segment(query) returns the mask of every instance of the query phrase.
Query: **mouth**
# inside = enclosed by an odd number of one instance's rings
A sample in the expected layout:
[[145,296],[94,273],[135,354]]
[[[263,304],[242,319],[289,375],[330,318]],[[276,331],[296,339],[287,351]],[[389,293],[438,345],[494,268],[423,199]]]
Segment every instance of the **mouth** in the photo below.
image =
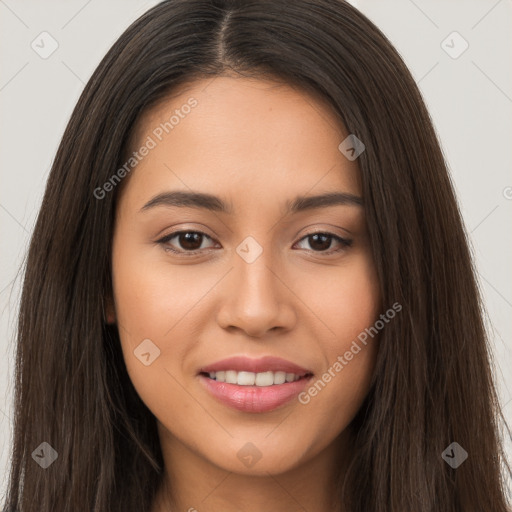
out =
[[257,360],[244,357],[235,357],[201,368],[198,377],[208,393],[221,403],[229,407],[244,412],[259,413],[268,412],[283,406],[297,396],[306,386],[313,376],[312,372],[283,359],[268,356]]

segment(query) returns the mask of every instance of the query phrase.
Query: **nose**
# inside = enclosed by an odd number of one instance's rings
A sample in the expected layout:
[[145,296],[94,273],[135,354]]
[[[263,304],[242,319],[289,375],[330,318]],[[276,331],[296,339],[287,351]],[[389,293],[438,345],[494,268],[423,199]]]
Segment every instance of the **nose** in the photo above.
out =
[[249,337],[261,337],[271,330],[281,330],[286,331],[294,327],[296,320],[296,312],[293,301],[295,296],[282,272],[272,268],[271,255],[264,251],[253,263],[247,263],[235,253],[234,258],[234,267],[227,278],[223,292],[222,302],[217,314],[217,321],[222,328],[230,330],[241,330]]

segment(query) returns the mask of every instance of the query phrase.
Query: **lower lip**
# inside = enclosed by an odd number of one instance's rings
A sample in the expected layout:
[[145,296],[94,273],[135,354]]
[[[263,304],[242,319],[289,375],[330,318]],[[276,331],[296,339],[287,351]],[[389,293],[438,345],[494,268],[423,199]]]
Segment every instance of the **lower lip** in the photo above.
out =
[[226,405],[244,412],[262,413],[270,411],[290,401],[300,393],[307,384],[310,378],[302,378],[296,381],[282,384],[263,387],[255,386],[244,386],[222,382],[218,382],[203,375],[199,375],[200,380],[209,392],[222,403]]

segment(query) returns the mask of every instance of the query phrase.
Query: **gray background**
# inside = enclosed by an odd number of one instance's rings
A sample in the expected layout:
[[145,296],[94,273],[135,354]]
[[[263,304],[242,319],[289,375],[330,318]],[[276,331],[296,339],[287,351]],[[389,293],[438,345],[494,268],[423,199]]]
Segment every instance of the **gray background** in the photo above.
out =
[[[480,281],[489,314],[493,349],[496,361],[496,377],[507,420],[512,423],[512,346],[511,337],[512,283],[511,248],[512,177],[510,171],[512,160],[512,0],[393,0],[353,0],[354,4],[384,31],[402,55],[418,84],[429,108],[454,180],[466,226],[471,239]],[[0,0],[0,138],[1,142],[0,193],[0,355],[0,497],[5,491],[11,435],[14,332],[20,288],[19,272],[39,208],[49,170],[65,126],[83,87],[104,54],[130,23],[157,2],[128,0],[68,0],[39,2],[35,0]],[[50,48],[51,39],[40,40],[44,30],[59,44],[57,50],[45,60],[30,46],[39,44],[39,52]],[[465,46],[464,40],[470,45],[461,55],[456,56]],[[506,438],[510,458],[512,443]]]

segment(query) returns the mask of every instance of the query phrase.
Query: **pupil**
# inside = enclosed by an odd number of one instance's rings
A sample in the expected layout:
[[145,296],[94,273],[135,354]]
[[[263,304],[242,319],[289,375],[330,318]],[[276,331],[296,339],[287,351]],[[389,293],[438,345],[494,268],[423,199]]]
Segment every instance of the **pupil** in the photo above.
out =
[[[330,244],[330,235],[322,234],[315,234],[310,237],[313,239],[313,242],[310,241],[310,245],[313,249],[314,250],[324,250],[329,248]],[[315,249],[315,245],[321,237],[322,241],[323,239],[323,245],[321,242],[319,248],[317,244],[317,246]]]
[[[193,250],[200,248],[201,244],[201,234],[197,233],[184,233],[180,235],[180,243],[183,248]],[[199,244],[196,243],[199,241]]]

